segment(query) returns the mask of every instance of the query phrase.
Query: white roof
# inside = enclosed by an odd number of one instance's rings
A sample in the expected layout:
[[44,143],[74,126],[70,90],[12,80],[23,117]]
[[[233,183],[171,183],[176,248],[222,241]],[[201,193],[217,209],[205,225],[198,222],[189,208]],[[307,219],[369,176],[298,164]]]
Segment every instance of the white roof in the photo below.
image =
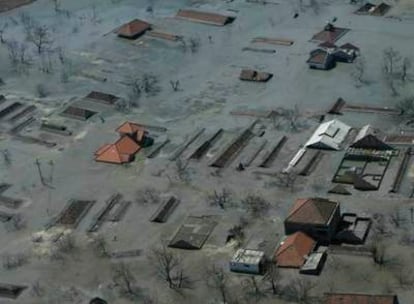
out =
[[247,249],[238,249],[231,261],[233,263],[254,264],[259,264],[262,260],[264,257],[264,252],[255,250]]
[[370,134],[372,134],[376,131],[372,128],[372,126],[368,124],[361,128],[356,137],[354,141],[355,142],[359,141],[361,139]]
[[340,148],[340,144],[343,142],[351,128],[351,127],[338,120],[332,120],[327,122],[320,124],[309,140],[306,142],[305,147],[309,147],[326,149],[330,149],[339,150]]

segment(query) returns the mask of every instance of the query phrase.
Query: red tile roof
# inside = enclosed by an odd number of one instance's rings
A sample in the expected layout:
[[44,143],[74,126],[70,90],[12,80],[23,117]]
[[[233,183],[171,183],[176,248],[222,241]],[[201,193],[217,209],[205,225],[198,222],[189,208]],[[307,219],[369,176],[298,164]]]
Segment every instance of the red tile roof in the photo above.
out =
[[339,203],[331,201],[327,199],[321,198],[309,198],[303,199],[297,199],[286,220],[286,221],[291,222],[309,224],[324,225],[328,223],[338,207],[339,207]]
[[302,232],[297,232],[293,234],[286,237],[281,243],[275,254],[275,259],[278,266],[283,267],[287,267],[300,268],[304,264],[307,255],[309,255],[314,248],[316,244],[315,240],[308,236]]
[[151,28],[150,24],[144,21],[137,19],[135,19],[130,22],[123,25],[117,30],[117,34],[120,36],[129,38],[133,38],[144,33],[146,31]]
[[128,122],[126,122],[124,123],[116,129],[116,132],[120,133],[122,135],[127,134],[134,137],[136,136],[136,140],[139,142],[142,141],[143,138],[146,132],[144,128],[140,125],[136,123]]
[[397,297],[394,295],[379,295],[357,294],[335,293],[326,293],[325,296],[325,300],[324,304],[392,304],[397,303]]
[[107,144],[98,149],[95,153],[95,159],[96,161],[112,163],[120,164],[122,163],[129,162],[131,159],[141,148],[133,139],[126,135],[126,136],[121,137],[118,141],[113,144]]

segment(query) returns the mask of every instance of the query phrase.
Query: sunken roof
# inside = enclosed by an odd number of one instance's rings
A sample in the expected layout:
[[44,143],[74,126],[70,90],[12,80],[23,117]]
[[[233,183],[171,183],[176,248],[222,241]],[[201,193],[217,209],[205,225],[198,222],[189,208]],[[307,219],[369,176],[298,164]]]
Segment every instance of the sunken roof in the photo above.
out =
[[176,17],[181,19],[185,19],[196,22],[205,23],[209,24],[222,26],[233,21],[236,18],[229,16],[221,15],[219,14],[199,11],[191,10],[180,9],[177,14]]
[[97,113],[97,112],[83,108],[81,108],[73,106],[69,106],[61,113],[62,115],[77,118],[82,120],[86,120],[93,116],[93,115]]
[[383,151],[390,150],[394,150],[394,148],[385,143],[372,134],[369,134],[358,140],[349,147],[359,149],[380,150]]
[[329,199],[321,198],[307,198],[303,199],[297,199],[294,205],[285,221],[286,222],[290,222],[307,224],[324,225],[328,224],[333,215],[336,211],[339,206],[339,202],[330,201]]
[[341,293],[325,293],[325,299],[324,304],[397,304],[398,299],[396,295],[379,295],[363,294]]

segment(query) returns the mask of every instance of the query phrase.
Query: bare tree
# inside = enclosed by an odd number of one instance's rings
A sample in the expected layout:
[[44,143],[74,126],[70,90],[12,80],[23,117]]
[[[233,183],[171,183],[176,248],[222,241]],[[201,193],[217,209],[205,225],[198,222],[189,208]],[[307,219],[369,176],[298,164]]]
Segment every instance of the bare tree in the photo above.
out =
[[176,92],[180,90],[180,84],[179,80],[174,81],[172,80],[171,79],[170,84],[174,92]]
[[184,269],[182,265],[182,259],[176,253],[169,249],[164,245],[160,246],[152,249],[149,258],[152,263],[156,269],[158,274],[161,279],[168,283],[168,287],[172,289],[178,289],[185,288],[189,287],[190,281],[188,277],[184,273]]
[[225,209],[231,205],[232,203],[232,196],[231,192],[228,189],[224,188],[220,191],[218,191],[214,190],[214,193],[208,196],[208,201],[210,205],[220,207],[221,209]]
[[405,119],[414,119],[414,96],[410,97],[408,97],[404,99],[399,101],[396,106],[397,109],[401,111],[401,116]]
[[310,303],[311,299],[311,291],[316,287],[316,283],[311,281],[308,279],[295,279],[289,284],[292,289],[293,293],[294,295],[295,293],[296,300],[298,303],[302,303],[307,304],[305,303]]
[[113,281],[120,291],[121,295],[132,297],[136,297],[141,295],[140,291],[133,285],[136,281],[135,276],[131,272],[128,266],[125,263],[121,262],[120,263],[114,264],[112,268]]
[[390,47],[383,50],[383,69],[386,74],[394,75],[395,71],[395,69],[401,60],[401,56],[398,51],[395,50],[391,47]]
[[371,243],[370,249],[374,263],[378,265],[381,267],[385,265],[388,261],[386,245],[379,239],[374,239],[372,245]]
[[39,297],[40,297],[44,296],[45,292],[44,288],[40,282],[41,281],[37,280],[31,286],[31,292],[34,296]]
[[15,269],[22,266],[28,262],[28,257],[26,254],[22,253],[12,254],[6,253],[2,255],[2,263],[3,269],[9,270],[11,269]]
[[6,28],[7,30],[8,24],[9,23],[5,22],[0,25],[0,42],[1,44],[5,44],[6,40],[4,39],[4,35]]
[[229,288],[228,277],[223,268],[219,266],[217,266],[213,264],[213,265],[206,269],[205,274],[205,279],[207,286],[217,291],[220,297],[221,302],[224,303],[229,303],[229,301],[228,301],[230,297],[229,292]]
[[293,190],[294,187],[298,176],[297,174],[298,173],[293,170],[289,170],[288,172],[281,172],[276,175],[275,175],[277,182],[278,185],[285,188],[290,188],[288,189]]
[[99,257],[109,257],[109,253],[108,246],[106,239],[101,235],[97,235],[93,238],[92,243],[92,249],[95,254]]
[[32,28],[28,34],[27,39],[30,42],[35,46],[38,54],[39,55],[43,54],[43,52],[51,47],[53,43],[53,40],[50,34],[49,29],[45,26],[36,25],[34,28]]
[[411,60],[409,58],[405,57],[403,60],[402,68],[401,77],[402,82],[405,83],[407,79],[407,74],[409,69],[411,68],[412,64]]
[[27,223],[26,219],[23,215],[19,214],[15,214],[6,224],[6,229],[11,232],[14,231],[19,231],[25,229],[27,225]]
[[262,197],[258,195],[252,194],[248,194],[242,201],[242,205],[244,208],[252,217],[257,218],[266,215],[270,208],[270,203],[267,201]]
[[179,180],[186,183],[190,181],[190,173],[188,169],[188,163],[184,162],[181,158],[177,158],[177,159],[175,162],[175,166],[177,177]]
[[241,247],[242,246],[245,239],[245,229],[248,225],[249,224],[248,220],[243,217],[239,218],[239,223],[238,223],[228,230],[228,234],[226,242],[228,242],[234,239],[237,243],[237,247]]
[[137,203],[146,205],[151,204],[156,204],[160,203],[160,192],[156,189],[152,187],[146,187],[136,192],[136,200],[135,200]]
[[269,285],[270,285],[273,295],[277,295],[280,294],[281,290],[280,288],[281,274],[275,262],[268,260],[265,264],[265,273],[263,277],[263,281]]
[[4,163],[6,166],[10,166],[12,163],[12,159],[10,155],[10,153],[8,149],[5,149],[1,151],[2,155],[3,155],[3,159]]
[[199,50],[201,43],[200,39],[197,37],[191,37],[191,39],[190,37],[188,41],[190,48],[191,52],[194,53],[195,53]]
[[243,281],[243,285],[245,286],[245,294],[248,298],[253,297],[255,298],[255,302],[258,302],[264,295],[263,291],[261,290],[260,281],[257,280],[255,276],[249,276],[251,277],[247,278]]
[[363,57],[359,57],[354,64],[354,70],[352,74],[356,82],[356,86],[360,86],[367,83],[367,82],[365,79],[365,75],[366,65],[365,60]]

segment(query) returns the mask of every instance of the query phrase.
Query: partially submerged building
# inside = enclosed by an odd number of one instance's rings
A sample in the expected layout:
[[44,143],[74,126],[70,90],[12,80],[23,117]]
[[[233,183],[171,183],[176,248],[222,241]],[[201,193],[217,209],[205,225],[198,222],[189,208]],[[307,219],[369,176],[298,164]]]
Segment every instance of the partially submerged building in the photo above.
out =
[[302,274],[315,275],[319,275],[323,267],[326,260],[327,256],[326,252],[312,252],[307,258],[305,262],[301,267],[299,272]]
[[74,119],[85,121],[87,120],[97,113],[97,112],[87,109],[74,106],[69,106],[59,115]]
[[238,249],[232,258],[230,262],[230,270],[234,272],[238,272],[252,274],[261,274],[264,272],[265,260],[265,256],[264,252],[256,250],[246,249]]
[[321,149],[340,150],[342,142],[343,142],[350,131],[351,127],[338,120],[333,120],[320,124],[309,140],[306,143],[304,147]]
[[148,136],[148,132],[141,126],[139,124],[128,122],[126,122],[119,127],[115,130],[119,133],[120,137],[115,143],[111,144],[106,144],[100,147],[95,153],[95,160],[99,162],[103,162],[117,164],[122,164],[127,163],[133,161],[136,153],[143,148],[148,146],[152,144],[153,140]]
[[288,235],[300,231],[305,233],[313,238],[317,241],[323,244],[329,244],[329,243],[335,235],[339,224],[341,220],[340,209],[340,204],[325,198],[305,198],[303,199],[297,199],[293,207],[284,222],[285,232]]
[[223,15],[215,13],[207,12],[192,10],[185,9],[181,9],[176,13],[176,18],[190,21],[195,22],[208,24],[210,25],[223,26],[234,21],[235,17]]
[[335,59],[333,55],[333,54],[328,51],[321,49],[316,49],[316,50],[311,51],[309,59],[307,61],[308,64],[311,69],[329,70],[333,68],[335,65]]
[[151,29],[151,25],[148,23],[144,21],[137,19],[135,19],[121,26],[121,27],[117,29],[117,33],[118,37],[130,39],[135,39],[139,37],[145,33],[146,31]]
[[285,237],[280,243],[275,253],[274,259],[278,267],[295,268],[300,268],[305,262],[308,256],[314,249],[316,245],[316,241],[305,233],[299,231]]
[[399,304],[398,297],[395,295],[378,295],[368,294],[346,293],[325,293],[325,297],[323,304]]

